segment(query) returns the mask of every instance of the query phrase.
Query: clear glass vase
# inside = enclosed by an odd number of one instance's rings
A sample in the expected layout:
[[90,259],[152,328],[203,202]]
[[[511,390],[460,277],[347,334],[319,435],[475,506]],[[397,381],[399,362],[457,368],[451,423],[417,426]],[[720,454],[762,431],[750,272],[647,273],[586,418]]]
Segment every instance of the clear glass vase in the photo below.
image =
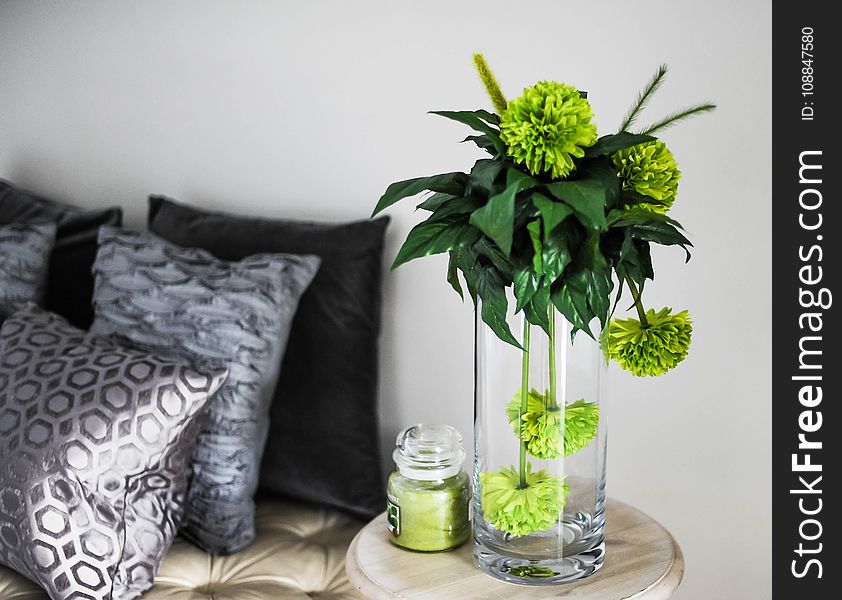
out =
[[526,323],[522,313],[508,315],[508,324],[524,350],[501,341],[477,314],[475,345],[475,440],[473,474],[473,512],[474,558],[478,567],[494,577],[514,583],[540,585],[568,582],[590,575],[600,568],[604,560],[606,420],[600,405],[600,388],[606,365],[597,342],[581,330],[571,342],[571,326],[562,315],[551,308],[550,332]]

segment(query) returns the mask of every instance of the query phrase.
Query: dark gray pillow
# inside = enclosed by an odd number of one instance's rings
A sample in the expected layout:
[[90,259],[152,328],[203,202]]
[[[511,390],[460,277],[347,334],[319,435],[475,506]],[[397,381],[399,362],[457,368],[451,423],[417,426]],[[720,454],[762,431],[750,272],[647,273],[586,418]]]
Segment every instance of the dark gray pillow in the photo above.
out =
[[198,428],[198,415],[209,398],[225,380],[225,370],[200,372],[184,361],[167,359],[116,344],[113,340],[85,333],[53,314],[31,304],[5,321],[0,332],[0,561],[43,586],[53,600],[126,600],[135,598],[152,585],[153,578],[176,533],[183,513],[187,465]]
[[99,238],[100,246],[95,263],[95,318],[91,332],[116,333],[143,347],[174,353],[202,365],[221,363],[228,368],[230,378],[208,406],[208,414],[194,452],[184,534],[212,555],[230,553],[246,547],[254,538],[254,495],[257,487],[260,463],[268,432],[269,410],[290,328],[299,300],[318,269],[319,259],[313,256],[257,255],[235,263],[216,259],[206,251],[176,247],[150,233],[103,227]]
[[86,210],[48,199],[17,187],[6,181],[0,180],[0,224],[21,223],[36,224],[53,223],[57,225],[56,241],[50,256],[45,305],[47,309],[62,315],[73,325],[87,329],[93,318],[92,302],[93,280],[91,268],[96,253],[98,228],[103,224],[120,225],[122,220],[122,210],[117,207],[93,210]]
[[29,302],[42,303],[44,299],[45,285],[50,253],[55,240],[56,226],[52,224],[34,225],[20,224],[0,225],[0,324],[8,316],[21,308]]

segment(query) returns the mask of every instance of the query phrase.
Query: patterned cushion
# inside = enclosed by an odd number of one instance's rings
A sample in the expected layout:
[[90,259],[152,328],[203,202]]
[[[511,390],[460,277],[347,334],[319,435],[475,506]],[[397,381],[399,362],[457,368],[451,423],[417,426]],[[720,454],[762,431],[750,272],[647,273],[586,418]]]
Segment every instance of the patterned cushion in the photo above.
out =
[[336,223],[257,218],[206,211],[154,195],[149,201],[149,229],[176,244],[202,248],[225,260],[237,260],[261,252],[283,252],[318,255],[323,261],[318,273],[302,298],[293,325],[271,411],[271,435],[266,446],[259,484],[266,491],[339,508],[366,520],[383,511],[385,480],[382,476],[379,443],[377,399],[379,366],[378,339],[380,331],[384,233],[389,219]]
[[0,323],[6,317],[24,306],[27,302],[35,302],[39,303],[43,301],[49,256],[56,235],[56,226],[51,224],[39,225],[13,224],[0,226]]
[[95,263],[95,319],[92,332],[114,332],[143,347],[171,352],[201,364],[223,364],[229,369],[229,379],[210,404],[207,417],[194,452],[184,534],[211,554],[232,553],[248,545],[254,538],[254,496],[257,486],[260,461],[267,435],[269,409],[290,327],[299,299],[314,276],[320,260],[316,257],[283,255],[257,255],[235,263],[224,262],[201,250],[179,248],[147,232],[131,232],[105,226],[100,233],[100,248]]
[[151,586],[156,571],[172,541],[183,514],[186,465],[197,434],[200,410],[225,379],[225,370],[199,373],[189,364],[122,347],[111,340],[85,333],[60,318],[31,304],[4,322],[0,335],[0,562],[22,573],[46,589],[52,600],[124,600],[135,598]]

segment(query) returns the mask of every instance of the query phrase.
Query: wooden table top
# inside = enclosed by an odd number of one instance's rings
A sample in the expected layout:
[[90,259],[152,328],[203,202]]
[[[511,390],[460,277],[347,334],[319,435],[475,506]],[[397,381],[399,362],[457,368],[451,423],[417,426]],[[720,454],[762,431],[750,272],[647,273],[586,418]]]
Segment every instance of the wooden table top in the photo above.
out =
[[581,600],[667,600],[679,586],[684,572],[684,561],[680,547],[665,528],[644,513],[629,505],[609,499],[606,504],[606,558],[603,566],[597,573],[576,582],[551,586],[522,586],[497,580],[479,570],[473,563],[471,540],[455,551],[440,553],[421,553],[406,551],[391,544],[385,522],[385,513],[378,516],[362,529],[353,540],[346,556],[346,572],[352,583],[365,600],[546,600],[559,598]]

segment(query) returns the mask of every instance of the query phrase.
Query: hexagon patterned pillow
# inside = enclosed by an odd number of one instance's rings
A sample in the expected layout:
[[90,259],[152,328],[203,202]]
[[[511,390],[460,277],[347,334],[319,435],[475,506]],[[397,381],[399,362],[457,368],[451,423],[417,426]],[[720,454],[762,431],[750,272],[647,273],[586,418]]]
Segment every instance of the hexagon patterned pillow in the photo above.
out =
[[173,540],[184,511],[187,463],[195,442],[202,408],[224,381],[226,370],[199,371],[187,362],[165,358],[121,346],[113,340],[82,332],[57,316],[31,304],[6,320],[0,329],[0,564],[8,566],[43,586],[53,600],[130,600],[151,587],[156,570]]

